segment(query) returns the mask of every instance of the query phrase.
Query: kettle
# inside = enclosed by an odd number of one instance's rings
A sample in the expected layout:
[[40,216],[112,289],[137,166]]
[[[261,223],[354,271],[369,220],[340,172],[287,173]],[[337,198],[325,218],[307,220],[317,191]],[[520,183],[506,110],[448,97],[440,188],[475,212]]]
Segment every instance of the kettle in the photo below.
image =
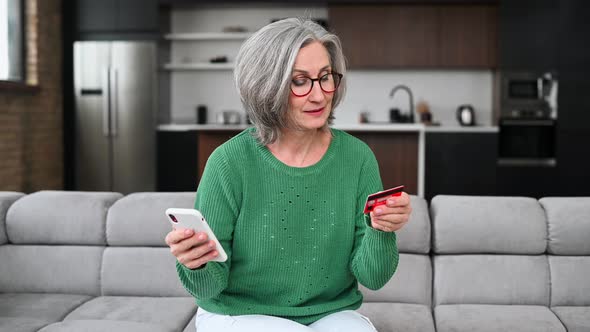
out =
[[475,112],[473,106],[466,104],[462,105],[460,105],[457,109],[456,113],[457,119],[460,125],[463,126],[474,126],[475,124]]

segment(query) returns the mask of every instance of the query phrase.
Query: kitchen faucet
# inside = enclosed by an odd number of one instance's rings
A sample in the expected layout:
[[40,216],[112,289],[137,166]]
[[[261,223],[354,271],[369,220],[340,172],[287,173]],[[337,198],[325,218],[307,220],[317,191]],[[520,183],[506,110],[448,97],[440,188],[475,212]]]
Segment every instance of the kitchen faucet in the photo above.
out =
[[414,108],[413,95],[411,90],[408,86],[404,85],[397,85],[391,90],[390,95],[390,97],[392,100],[395,94],[398,90],[404,90],[408,93],[409,99],[409,118],[408,118],[410,123],[414,123]]

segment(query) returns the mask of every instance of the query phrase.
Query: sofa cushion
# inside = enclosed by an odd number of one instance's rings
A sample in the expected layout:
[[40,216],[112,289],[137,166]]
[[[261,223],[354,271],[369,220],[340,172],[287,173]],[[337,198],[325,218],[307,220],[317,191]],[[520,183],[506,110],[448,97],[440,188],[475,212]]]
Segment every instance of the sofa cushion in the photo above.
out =
[[427,254],[430,250],[430,242],[431,226],[427,202],[422,197],[410,195],[412,210],[409,221],[401,230],[397,232],[397,244],[400,252],[409,253]]
[[535,305],[549,305],[550,284],[548,263],[546,255],[534,256],[500,255],[443,255],[434,257],[434,304],[506,304]]
[[6,219],[7,234],[10,242],[17,244],[39,244],[48,245],[52,244],[85,245],[106,245],[105,226],[107,210],[118,199],[122,197],[120,193],[104,192],[77,192],[55,191],[42,191],[25,196],[14,203],[8,211]]
[[166,246],[165,241],[165,236],[172,229],[165,216],[165,210],[172,207],[181,208],[194,208],[195,192],[179,192],[177,193],[136,193],[128,195],[114,204],[109,211],[107,219],[107,241],[110,246]]
[[357,311],[369,318],[379,332],[426,332],[435,331],[433,318],[430,307],[417,304],[408,304],[381,302],[373,302],[369,303],[363,303]]
[[[76,309],[67,316],[63,321],[104,320],[108,321],[131,322],[149,324],[164,327],[167,329],[175,331],[182,331],[196,313],[197,308],[194,298],[184,297],[185,298],[163,297],[115,297],[103,296],[91,300],[85,303]],[[99,331],[109,331],[111,330],[105,329]]]
[[91,298],[90,296],[78,295],[56,294],[9,293],[0,293],[0,331],[36,331],[40,328],[51,323],[62,320],[69,312]]
[[0,274],[0,292],[58,293],[90,295],[100,295],[99,278],[103,247],[67,246],[9,245],[1,245],[0,250],[0,259],[2,272]]
[[57,321],[62,319],[72,310],[93,297],[82,295],[60,294],[20,293],[0,293],[0,317],[32,317],[48,321]]
[[580,307],[574,307],[560,306],[558,307],[552,307],[551,310],[556,314],[567,329],[568,332],[586,332],[590,331],[590,306]]
[[370,290],[359,284],[359,288],[363,294],[364,298],[364,302],[395,302],[421,304],[431,306],[432,298],[432,265],[429,256],[412,254],[405,254],[401,253],[397,270],[391,280],[382,288],[376,291]]
[[433,250],[438,254],[497,253],[520,254],[543,254],[546,248],[547,228],[544,211],[538,201],[532,198],[516,197],[491,197],[438,195],[431,200],[431,217],[433,221]]
[[39,329],[48,324],[51,323],[44,320],[30,317],[4,317],[0,316],[0,332],[35,332],[39,331]]
[[549,256],[549,262],[551,274],[551,306],[590,306],[590,256],[583,257],[575,256]]
[[39,332],[106,332],[104,331],[113,332],[175,332],[179,331],[168,327],[157,324],[136,322],[105,320],[73,320],[71,321],[66,321],[52,324],[40,330]]
[[108,247],[104,252],[101,276],[102,295],[147,296],[190,296],[180,282],[176,272],[175,259],[168,248]]
[[8,209],[15,201],[24,196],[24,193],[12,192],[5,191],[0,193],[0,245],[6,243],[7,243],[6,226],[6,216]]
[[548,307],[538,306],[527,306],[483,305],[441,305],[434,308],[434,315],[437,332],[455,332],[459,331],[472,332],[499,332],[510,331],[515,332],[519,331],[528,332],[532,331],[539,332],[566,332],[566,330],[554,313],[551,312]]
[[541,198],[540,202],[546,213],[548,221],[548,252],[552,254],[561,255],[590,255],[590,221],[590,197],[552,197],[550,198]]

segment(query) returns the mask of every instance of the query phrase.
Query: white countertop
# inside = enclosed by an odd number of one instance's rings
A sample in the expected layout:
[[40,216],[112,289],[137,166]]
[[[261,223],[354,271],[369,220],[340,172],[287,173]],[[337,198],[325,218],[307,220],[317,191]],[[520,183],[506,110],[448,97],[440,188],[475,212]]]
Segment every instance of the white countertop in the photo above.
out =
[[[394,124],[385,123],[383,124],[358,124],[338,125],[334,125],[333,128],[348,131],[381,131],[404,132],[418,132],[424,130],[425,126],[421,124]],[[202,131],[237,130],[243,130],[249,127],[249,125],[243,124],[230,125],[212,124],[161,124],[157,126],[157,130],[162,131],[183,131],[198,130]]]
[[365,124],[349,124],[333,125],[334,128],[346,131],[381,131],[404,132],[416,132],[423,131],[425,127],[423,124],[418,124],[386,123],[380,123],[376,124],[372,123]]
[[157,126],[157,130],[162,131],[186,131],[197,130],[208,131],[206,130],[213,131],[225,130],[240,131],[246,129],[250,125],[244,124],[227,125],[219,124],[161,124]]
[[[334,125],[333,128],[348,131],[369,131],[380,132],[384,131],[399,132],[417,132],[424,131],[430,133],[497,133],[499,130],[497,126],[475,126],[471,127],[451,126],[425,126],[421,124],[383,123],[375,124],[344,124]],[[226,125],[219,124],[161,124],[157,126],[157,130],[162,131],[189,131],[193,130],[208,131],[218,131],[222,130],[239,131],[246,129],[251,125],[244,124]]]
[[427,133],[498,133],[500,129],[496,126],[490,126],[463,126],[465,127],[459,126],[427,126],[425,129]]

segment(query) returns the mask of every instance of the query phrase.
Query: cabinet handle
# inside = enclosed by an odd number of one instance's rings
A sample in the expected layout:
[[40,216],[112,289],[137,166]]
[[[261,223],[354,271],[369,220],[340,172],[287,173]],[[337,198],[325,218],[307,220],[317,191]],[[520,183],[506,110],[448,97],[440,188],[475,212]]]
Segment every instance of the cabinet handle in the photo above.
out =
[[103,70],[102,77],[102,91],[104,91],[104,95],[102,101],[102,122],[103,136],[108,137],[110,134],[109,124],[110,120],[109,114],[110,104],[110,71],[108,67]]
[[118,73],[116,69],[111,69],[111,88],[112,88],[110,92],[111,96],[110,119],[111,136],[116,136],[118,131]]

